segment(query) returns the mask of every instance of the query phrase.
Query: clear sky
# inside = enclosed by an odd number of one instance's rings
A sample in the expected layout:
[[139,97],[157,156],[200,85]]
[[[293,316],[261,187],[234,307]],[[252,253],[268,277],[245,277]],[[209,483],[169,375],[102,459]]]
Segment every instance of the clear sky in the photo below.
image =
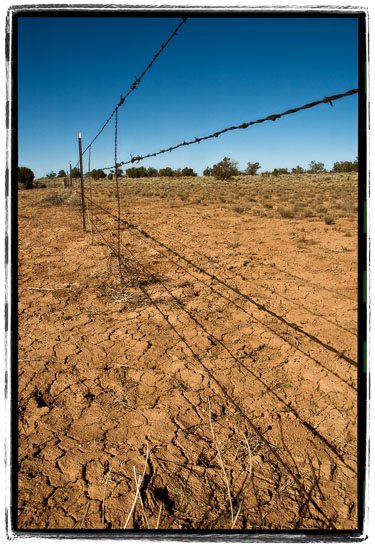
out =
[[[213,18],[189,18],[119,110],[118,161],[125,161],[136,155],[151,153],[231,126],[257,119],[358,87],[357,18],[324,18],[303,16],[298,18]],[[37,178],[51,171],[67,170],[70,159],[74,166],[78,159],[78,130],[82,131],[83,149],[91,141],[135,79],[140,75],[180,21],[181,17],[131,17],[92,18],[88,17],[20,17],[18,26],[19,165],[31,168]],[[225,155],[239,162],[239,169],[245,169],[248,162],[260,162],[262,171],[280,167],[292,168],[298,164],[307,168],[311,160],[322,161],[329,170],[335,161],[354,160],[357,155],[357,106],[358,94],[337,100],[333,105],[325,104],[270,122],[227,133],[223,136],[142,161],[140,165],[157,167],[193,167],[200,175],[204,168],[220,161]],[[92,147],[91,168],[99,168],[114,165],[114,118]],[[88,169],[88,153],[84,158],[84,170]]]

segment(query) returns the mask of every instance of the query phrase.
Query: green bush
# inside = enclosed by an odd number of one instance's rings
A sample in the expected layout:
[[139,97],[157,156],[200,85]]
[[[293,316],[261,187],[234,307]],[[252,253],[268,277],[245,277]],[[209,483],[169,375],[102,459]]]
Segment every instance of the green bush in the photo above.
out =
[[26,167],[19,167],[18,170],[18,182],[22,184],[25,189],[32,189],[33,187],[34,174],[30,168]]
[[72,178],[80,178],[80,171],[78,167],[76,167],[72,169],[71,174]]
[[153,167],[149,167],[147,170],[147,177],[157,177],[158,175],[158,171],[157,169]]
[[91,178],[95,180],[103,179],[107,176],[106,175],[104,171],[99,169],[100,170],[95,169],[90,172]]
[[175,173],[171,167],[165,167],[167,168],[160,169],[159,172],[159,176],[162,177],[174,177]]
[[224,181],[224,180],[228,180],[239,173],[238,167],[238,163],[236,161],[232,161],[229,157],[225,157],[222,161],[212,167],[212,174],[216,179]]
[[147,171],[145,167],[141,166],[139,167],[132,167],[126,170],[126,175],[131,178],[140,178],[147,177]]
[[182,169],[181,174],[182,177],[193,177],[197,176],[197,174],[192,168],[186,167]]
[[358,172],[358,160],[357,158],[354,162],[346,161],[342,161],[334,163],[333,167],[332,172],[340,173],[347,172]]
[[289,170],[286,168],[275,168],[271,174],[277,177],[281,175],[284,175],[289,174]]
[[309,173],[316,174],[320,173],[325,171],[324,163],[321,162],[311,161],[309,165]]
[[292,173],[295,174],[302,174],[306,171],[300,166],[298,165],[294,168],[292,168]]
[[245,170],[245,174],[248,175],[256,175],[257,171],[261,168],[260,164],[258,162],[252,163],[248,162],[247,167]]

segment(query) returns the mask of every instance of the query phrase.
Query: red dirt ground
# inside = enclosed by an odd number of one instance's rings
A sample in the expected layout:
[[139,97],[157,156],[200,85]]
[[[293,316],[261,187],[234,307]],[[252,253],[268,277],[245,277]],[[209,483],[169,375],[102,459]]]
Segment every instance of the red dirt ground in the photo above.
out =
[[[230,529],[235,521],[235,529],[357,529],[357,484],[356,463],[357,431],[356,311],[357,307],[356,221],[344,219],[327,226],[321,219],[295,220],[240,215],[212,204],[169,208],[161,200],[140,198],[122,206],[122,217],[179,253],[180,257],[133,228],[121,227],[124,285],[121,289],[115,252],[103,244],[100,234],[82,231],[79,208],[37,202],[50,190],[19,191],[19,529],[123,529],[136,495],[135,474],[142,477],[139,499],[126,527],[136,529]],[[97,208],[96,226],[117,251],[117,222]],[[100,203],[116,214],[113,198]],[[184,258],[207,271],[208,275],[189,264]]]

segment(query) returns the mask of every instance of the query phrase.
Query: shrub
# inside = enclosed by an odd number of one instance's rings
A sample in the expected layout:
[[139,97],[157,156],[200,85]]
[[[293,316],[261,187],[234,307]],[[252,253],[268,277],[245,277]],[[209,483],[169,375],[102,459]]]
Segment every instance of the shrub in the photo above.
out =
[[232,208],[233,211],[237,213],[244,213],[245,210],[244,207],[243,207],[239,205],[234,205]]
[[315,174],[320,173],[325,171],[324,163],[321,162],[311,161],[309,165],[309,173]]
[[158,171],[157,169],[153,167],[149,167],[147,170],[147,177],[157,177],[158,175]]
[[342,161],[334,163],[333,167],[332,172],[340,173],[347,172],[358,172],[358,160],[357,158],[354,162],[346,161]]
[[132,167],[126,170],[126,175],[131,178],[143,178],[148,176],[148,171],[145,167],[141,166],[139,167]]
[[193,177],[197,176],[197,174],[192,168],[186,167],[182,169],[181,174],[182,177]]
[[204,170],[203,171],[203,176],[210,177],[208,176],[212,176],[212,168],[208,167]]
[[292,168],[292,173],[295,174],[302,174],[306,171],[300,166],[298,165],[294,168]]
[[100,170],[95,169],[90,172],[90,174],[91,178],[95,180],[103,179],[107,176],[106,175],[104,171],[99,169]]
[[290,219],[295,217],[295,209],[290,207],[289,208],[281,206],[278,209],[278,211],[283,218],[288,218]]
[[18,182],[22,184],[24,189],[32,189],[33,187],[34,174],[30,168],[26,167],[19,167],[18,170]]
[[78,167],[76,167],[72,169],[71,174],[72,178],[80,178],[80,171]]
[[289,174],[289,170],[286,168],[275,168],[272,173],[272,175],[277,176],[282,175]]
[[221,180],[229,180],[233,176],[238,175],[239,171],[238,168],[238,164],[236,161],[232,161],[229,157],[225,157],[222,161],[212,167],[212,174],[216,179]]
[[245,170],[245,174],[248,175],[256,175],[257,171],[261,168],[260,164],[258,162],[252,163],[248,162],[247,167]]
[[67,175],[65,171],[64,170],[60,170],[58,173],[58,177],[65,177]]
[[173,177],[175,174],[172,168],[170,167],[165,167],[167,168],[160,169],[159,172],[159,176],[162,177]]
[[330,225],[334,224],[334,218],[331,214],[327,214],[324,218],[324,220],[325,224]]
[[109,173],[107,176],[107,179],[111,181],[112,179],[113,181],[113,173]]
[[56,173],[52,171],[49,173],[47,173],[46,177],[48,178],[52,178],[56,177]]

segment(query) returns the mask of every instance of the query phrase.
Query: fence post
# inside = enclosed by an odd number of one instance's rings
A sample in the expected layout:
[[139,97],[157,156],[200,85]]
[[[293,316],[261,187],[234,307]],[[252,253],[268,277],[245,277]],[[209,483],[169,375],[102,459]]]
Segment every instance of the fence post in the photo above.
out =
[[86,231],[85,216],[85,211],[84,190],[84,185],[83,170],[82,153],[81,132],[80,130],[78,133],[79,148],[80,166],[81,189],[81,197],[82,215],[83,227],[83,231]]
[[69,172],[70,184],[71,189],[72,187],[72,173],[71,162],[70,160]]

